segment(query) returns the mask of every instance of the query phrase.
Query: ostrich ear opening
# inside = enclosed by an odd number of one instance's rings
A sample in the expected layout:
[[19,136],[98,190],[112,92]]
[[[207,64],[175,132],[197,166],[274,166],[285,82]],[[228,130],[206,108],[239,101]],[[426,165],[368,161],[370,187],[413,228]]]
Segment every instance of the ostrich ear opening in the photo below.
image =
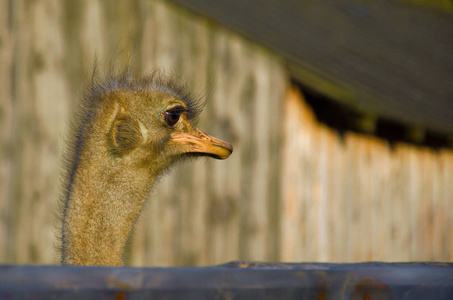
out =
[[109,134],[109,138],[112,152],[118,156],[122,156],[130,152],[138,147],[142,144],[144,139],[142,134],[141,125],[137,119],[126,113],[119,113],[116,117],[114,121],[111,129]]

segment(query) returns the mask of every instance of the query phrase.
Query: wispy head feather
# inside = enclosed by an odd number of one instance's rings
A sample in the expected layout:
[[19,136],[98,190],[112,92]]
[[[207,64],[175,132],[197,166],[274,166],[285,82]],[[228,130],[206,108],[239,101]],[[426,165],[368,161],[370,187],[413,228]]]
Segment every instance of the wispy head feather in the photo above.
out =
[[95,66],[91,82],[88,88],[88,94],[84,97],[92,101],[100,95],[114,89],[124,89],[138,91],[146,91],[159,90],[167,92],[184,101],[188,109],[188,118],[195,121],[205,106],[205,102],[200,95],[194,95],[189,89],[185,81],[180,77],[174,74],[169,74],[159,69],[155,69],[143,76],[139,76],[135,75],[132,69],[131,63],[129,63],[120,71],[111,66],[104,76],[99,76]]

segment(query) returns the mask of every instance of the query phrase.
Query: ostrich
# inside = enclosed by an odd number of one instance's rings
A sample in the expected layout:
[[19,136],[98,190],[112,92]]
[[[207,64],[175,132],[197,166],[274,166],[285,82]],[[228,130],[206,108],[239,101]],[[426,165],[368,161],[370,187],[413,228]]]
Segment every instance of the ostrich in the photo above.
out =
[[115,75],[108,75],[102,82],[94,78],[85,96],[69,136],[69,150],[66,155],[66,173],[61,201],[62,205],[62,222],[60,236],[61,263],[67,265],[92,265],[119,266],[123,265],[124,248],[135,223],[158,176],[175,163],[190,157],[207,156],[219,159],[226,159],[232,152],[232,146],[226,142],[206,134],[195,127],[195,121],[203,106],[201,102],[191,97],[187,90],[175,80],[159,72],[154,72],[141,78],[134,77],[129,67],[125,71]]

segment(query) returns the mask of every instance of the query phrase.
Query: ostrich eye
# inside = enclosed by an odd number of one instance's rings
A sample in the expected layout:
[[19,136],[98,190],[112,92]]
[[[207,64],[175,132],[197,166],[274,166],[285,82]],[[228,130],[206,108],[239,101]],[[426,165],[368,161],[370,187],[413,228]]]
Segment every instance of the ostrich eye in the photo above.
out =
[[164,114],[164,120],[166,124],[170,127],[174,127],[180,119],[181,111],[175,111],[169,110],[171,111],[166,111]]

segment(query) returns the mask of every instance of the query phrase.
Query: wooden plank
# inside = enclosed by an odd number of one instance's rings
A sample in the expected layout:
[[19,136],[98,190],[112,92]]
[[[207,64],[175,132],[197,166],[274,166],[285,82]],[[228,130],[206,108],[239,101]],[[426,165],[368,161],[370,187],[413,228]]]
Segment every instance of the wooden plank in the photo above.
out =
[[[219,262],[230,259],[236,259],[239,255],[240,249],[239,245],[241,222],[241,213],[239,208],[248,202],[240,203],[237,198],[241,193],[242,168],[239,164],[241,159],[237,159],[232,168],[222,170],[213,166],[218,162],[209,162],[214,176],[210,180],[215,179],[210,183],[206,183],[210,186],[209,193],[214,196],[219,190],[219,196],[212,199],[210,203],[207,218],[210,230],[208,234],[210,245],[208,252],[210,260]],[[244,55],[244,47],[236,41],[228,43],[229,37],[225,34],[217,36],[212,36],[210,57],[215,59],[209,67],[209,75],[217,79],[212,87],[212,106],[208,107],[210,119],[209,126],[215,130],[212,134],[231,136],[233,132],[230,127],[233,119],[243,119],[245,114],[251,114],[251,110],[238,111],[233,115],[228,108],[231,104],[241,102],[241,92],[243,92],[243,86],[239,85],[241,81],[247,80],[248,64],[239,64]],[[232,60],[237,72],[245,75],[228,77],[224,71],[227,67],[228,57]],[[243,152],[242,148],[244,141],[238,140],[239,145],[234,150],[236,157],[240,158]],[[237,86],[239,89],[230,89],[229,86]],[[212,124],[216,119],[218,124]]]
[[[271,239],[268,232],[269,210],[269,205],[270,201],[269,196],[269,171],[272,161],[269,155],[269,128],[274,124],[269,124],[267,116],[271,114],[269,110],[270,106],[269,92],[272,81],[270,76],[271,72],[264,53],[259,53],[254,62],[255,66],[252,75],[255,83],[256,89],[254,96],[254,113],[253,111],[254,121],[254,162],[252,170],[252,193],[249,218],[251,227],[251,235],[249,239],[249,248],[251,253],[260,261],[265,260],[268,256],[268,247],[264,246],[268,244]],[[253,256],[249,253],[249,257]]]
[[432,248],[433,246],[432,253],[428,253],[433,258],[443,256],[443,249],[442,245],[445,238],[446,211],[444,210],[444,206],[442,186],[442,177],[441,154],[439,153],[436,152],[432,153],[433,175],[431,179],[432,183],[432,199],[427,200],[431,202],[432,208],[432,223],[433,223],[431,228],[433,237]]
[[[282,129],[284,121],[282,118],[283,114],[283,100],[286,92],[289,88],[289,83],[287,79],[285,70],[283,68],[283,63],[278,57],[272,56],[272,60],[268,61],[269,65],[269,77],[270,81],[268,89],[269,96],[269,106],[267,119],[269,124],[268,128],[269,142],[269,159],[270,159],[268,180],[269,190],[268,202],[269,208],[268,213],[269,217],[269,221],[267,225],[269,234],[267,261],[278,261],[280,257],[280,239],[281,241],[280,230],[281,214],[280,210],[281,180],[280,182],[282,165],[281,156],[282,146]],[[272,55],[268,52],[264,52],[262,56]]]
[[[341,158],[341,151],[339,150],[341,145],[335,131],[331,130],[326,133],[326,185],[325,189],[327,210],[324,221],[327,233],[327,244],[325,249],[327,257],[335,257],[336,253],[336,233],[334,220],[339,212],[339,198],[337,195],[338,191],[336,191],[336,172],[337,160]],[[334,155],[338,153],[338,157]]]
[[[413,186],[410,161],[410,149],[408,146],[400,145],[395,150],[393,154],[392,167],[392,177],[396,179],[392,183],[393,205],[393,209],[391,214],[392,218],[392,235],[390,247],[392,247],[391,261],[399,261],[405,258],[412,259],[414,250],[411,237],[411,225],[413,224],[411,214],[413,211],[411,207],[412,203],[410,196],[410,190]],[[403,222],[400,220],[406,220]]]
[[[19,61],[15,61],[13,81],[21,85],[15,85],[13,91],[13,95],[15,103],[13,110],[13,127],[15,138],[11,146],[14,149],[10,191],[9,206],[7,212],[9,217],[7,226],[9,233],[6,252],[5,254],[8,260],[13,261],[27,261],[26,253],[29,247],[18,239],[22,237],[28,238],[30,233],[26,228],[20,227],[21,219],[25,217],[25,221],[29,219],[28,215],[23,216],[19,204],[23,207],[29,205],[29,201],[23,196],[23,187],[30,188],[29,185],[22,186],[23,169],[23,159],[26,154],[25,152],[23,125],[24,116],[30,117],[30,113],[24,107],[23,102],[33,100],[30,90],[30,82],[24,77],[29,61],[29,57]],[[30,53],[30,34],[20,29],[30,27],[28,15],[29,10],[24,10],[23,3],[18,2],[13,15],[16,22],[15,33],[17,46],[16,59]],[[32,101],[28,106],[33,105]],[[13,198],[16,202],[11,202]],[[29,168],[34,166],[25,166]],[[27,154],[32,156],[32,153]]]
[[372,256],[373,260],[384,260],[389,256],[390,252],[388,245],[391,243],[390,238],[390,228],[392,221],[390,217],[390,212],[392,205],[392,201],[388,187],[390,186],[389,182],[391,179],[389,175],[389,170],[391,154],[388,143],[385,142],[376,138],[372,140],[372,143],[369,155],[373,165],[373,170],[369,175],[369,181],[373,188],[371,202],[372,202],[370,218],[372,219],[372,230],[371,234],[374,238],[371,239],[372,249]]
[[[205,164],[198,162],[191,168],[187,169],[184,177],[188,177],[185,181],[180,183],[188,186],[185,190],[187,194],[186,199],[181,199],[181,210],[183,214],[181,230],[181,245],[183,245],[183,250],[181,254],[180,264],[202,266],[208,264],[208,250],[206,246],[208,237],[208,229],[205,225],[208,217],[209,203],[208,191],[205,187],[209,184],[210,176],[210,172]],[[197,23],[191,22],[186,18],[182,18],[179,26],[185,30],[185,34],[182,33],[180,49],[187,49],[181,53],[180,60],[184,63],[181,63],[181,77],[187,78],[190,88],[200,94],[209,82],[207,72],[209,60],[209,35],[208,28],[205,23]],[[205,129],[207,123],[205,118],[202,117],[199,127]],[[191,173],[191,177],[186,175]]]
[[[13,72],[13,62],[15,38],[12,24],[15,24],[14,15],[8,14],[11,4],[3,0],[0,4],[0,66],[1,64],[0,73],[0,102],[0,193],[0,212],[2,212],[2,216],[0,219],[0,241],[7,241],[9,238],[9,222],[7,217],[9,212],[9,203],[11,183],[11,176],[13,164],[13,149],[12,145],[13,131],[12,127],[13,123],[12,117],[13,115],[13,79],[11,75]],[[0,262],[5,261],[8,246],[7,243],[1,243],[0,250]]]
[[328,163],[328,137],[329,133],[328,130],[323,130],[319,136],[320,140],[319,142],[320,150],[319,148],[320,159],[318,169],[319,167],[319,204],[318,221],[317,219],[319,233],[318,250],[318,257],[317,261],[321,262],[328,260],[328,249],[330,246],[330,241],[332,237],[327,229],[327,216],[329,216],[330,209],[328,183],[328,173],[327,175]]
[[[453,217],[451,213],[453,206],[453,190],[451,187],[451,183],[453,179],[453,156],[451,151],[442,151],[441,155],[441,159],[443,179],[443,196],[441,208],[445,211],[446,224],[446,228],[453,228]],[[449,229],[445,230],[445,240],[443,244],[444,250],[444,254],[445,260],[453,260],[453,235],[451,234]]]
[[[168,266],[175,265],[180,248],[179,222],[181,214],[180,206],[174,188],[178,183],[174,173],[169,176],[164,176],[158,184],[159,186],[150,199],[150,208],[149,213],[142,216],[141,222],[144,222],[145,234],[148,246],[146,249],[145,263],[160,266]],[[144,67],[143,71],[146,72],[157,67],[167,71],[174,70],[177,66],[177,57],[174,52],[177,47],[177,40],[173,38],[167,38],[175,35],[177,31],[176,22],[168,22],[168,20],[175,20],[176,13],[160,2],[153,2],[146,5],[143,12],[145,20],[149,20],[143,34],[142,55],[142,59]]]
[[347,161],[347,155],[345,141],[335,133],[332,133],[332,140],[332,150],[329,155],[332,159],[331,170],[329,171],[333,177],[333,186],[330,190],[329,205],[331,205],[332,217],[329,221],[332,225],[331,233],[333,233],[332,240],[332,250],[333,254],[329,258],[334,261],[341,262],[346,261],[347,247],[347,243],[344,242],[348,231],[348,222],[345,222],[346,213],[349,199],[346,196],[346,187],[344,183],[345,178],[345,174],[348,174]]
[[281,206],[280,210],[281,214],[280,233],[280,259],[283,261],[296,261],[296,248],[300,241],[298,237],[300,236],[299,227],[297,222],[299,219],[299,203],[297,193],[300,189],[297,184],[299,178],[297,172],[299,169],[300,164],[298,160],[299,155],[293,155],[297,149],[295,145],[299,139],[296,131],[299,127],[298,121],[303,119],[299,117],[300,108],[298,110],[299,97],[297,94],[297,90],[293,88],[286,93],[284,101],[284,109],[283,113],[286,120],[282,127],[282,136],[281,167]]

